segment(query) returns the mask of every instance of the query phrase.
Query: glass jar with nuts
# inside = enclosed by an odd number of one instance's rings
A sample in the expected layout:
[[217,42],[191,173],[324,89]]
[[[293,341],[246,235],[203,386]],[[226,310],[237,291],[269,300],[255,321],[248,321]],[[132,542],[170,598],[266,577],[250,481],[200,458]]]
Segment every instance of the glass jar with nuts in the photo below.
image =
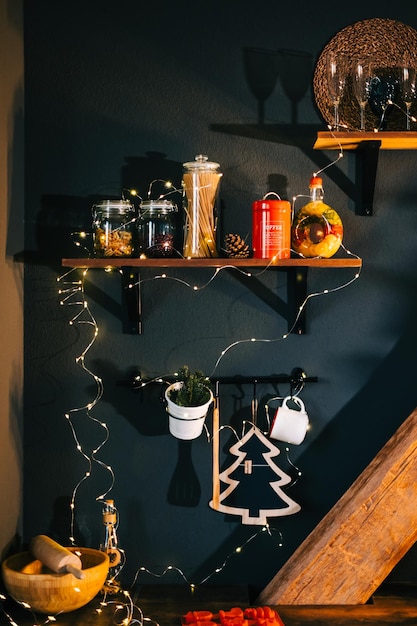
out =
[[94,205],[92,210],[93,224],[93,231],[94,253],[96,257],[133,257],[137,255],[137,232],[136,223],[137,217],[135,207],[129,202],[125,200],[106,200]]

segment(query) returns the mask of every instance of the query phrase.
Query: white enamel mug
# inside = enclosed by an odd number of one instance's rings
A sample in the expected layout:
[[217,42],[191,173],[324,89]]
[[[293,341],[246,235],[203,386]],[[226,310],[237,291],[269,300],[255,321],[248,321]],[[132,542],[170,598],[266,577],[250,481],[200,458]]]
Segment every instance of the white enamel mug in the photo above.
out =
[[[292,397],[288,396],[283,399],[281,406],[277,408],[271,426],[269,436],[274,439],[288,443],[297,445],[301,444],[305,437],[309,424],[309,419],[303,401],[296,396]],[[297,406],[297,408],[292,408],[288,405],[289,401]]]

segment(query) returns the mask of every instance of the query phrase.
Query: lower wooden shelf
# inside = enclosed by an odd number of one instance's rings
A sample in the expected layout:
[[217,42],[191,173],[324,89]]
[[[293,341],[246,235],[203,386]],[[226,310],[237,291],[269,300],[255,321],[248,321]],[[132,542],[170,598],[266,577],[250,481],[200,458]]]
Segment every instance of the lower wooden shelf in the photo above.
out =
[[66,267],[89,268],[110,268],[114,267],[155,268],[161,267],[174,268],[196,268],[243,267],[272,268],[277,267],[281,268],[292,267],[314,267],[319,268],[362,267],[362,260],[356,257],[342,258],[332,258],[328,259],[320,258],[263,259],[215,258],[194,258],[190,259],[178,258],[95,258],[62,258],[62,265]]
[[[117,269],[122,275],[122,292],[125,303],[125,314],[123,324],[123,332],[130,334],[142,334],[142,308],[140,284],[140,269],[152,268],[161,270],[168,269],[202,269],[206,268],[221,269],[231,272],[237,280],[288,322],[288,332],[295,334],[305,334],[305,309],[301,310],[307,294],[307,274],[309,269],[318,268],[336,269],[345,268],[362,268],[362,259],[353,256],[327,259],[317,258],[266,259],[200,258],[196,259],[166,258],[62,258],[62,266],[83,269]],[[287,297],[286,302],[249,272],[236,271],[243,268],[282,271],[287,272]]]

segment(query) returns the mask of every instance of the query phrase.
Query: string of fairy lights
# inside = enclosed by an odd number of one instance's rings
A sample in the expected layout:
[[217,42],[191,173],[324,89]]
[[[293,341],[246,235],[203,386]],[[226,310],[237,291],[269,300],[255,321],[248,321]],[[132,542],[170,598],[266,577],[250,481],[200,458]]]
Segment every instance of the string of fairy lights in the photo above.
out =
[[[109,440],[110,434],[107,424],[91,414],[102,398],[104,390],[102,379],[90,369],[86,363],[87,354],[93,346],[99,332],[99,327],[90,309],[84,286],[88,270],[83,270],[80,279],[71,280],[72,274],[80,270],[73,268],[58,278],[60,306],[76,307],[76,311],[69,321],[69,325],[86,325],[92,329],[92,336],[75,360],[84,373],[93,379],[95,386],[95,394],[92,400],[81,406],[71,408],[65,414],[77,451],[85,461],[87,468],[73,488],[70,501],[71,514],[69,540],[72,545],[76,545],[75,529],[76,504],[78,493],[83,483],[91,477],[96,465],[108,473],[108,484],[105,491],[96,496],[96,502],[103,504],[114,488],[115,476],[112,467],[101,459],[99,455]],[[197,582],[189,580],[182,569],[168,564],[159,574],[142,565],[137,568],[129,590],[120,588],[117,580],[126,562],[126,554],[117,544],[118,510],[114,507],[117,517],[117,524],[113,530],[113,538],[121,557],[117,567],[110,568],[109,575],[103,594],[96,607],[97,614],[101,614],[105,607],[113,608],[113,623],[124,626],[151,622],[158,626],[157,622],[146,616],[133,600],[131,594],[141,574],[145,573],[156,578],[162,578],[173,573],[179,576],[193,591],[224,570],[231,559],[243,553],[246,547],[266,532],[272,539],[278,534],[276,545],[279,549],[283,544],[283,538],[280,531],[266,524],[248,537],[242,544],[235,547],[216,568]],[[286,340],[295,328],[309,300],[345,289],[360,277],[360,267],[349,280],[335,287],[308,294],[300,306],[288,331],[277,337],[271,338],[254,337],[244,338],[232,342],[222,350],[215,362],[209,377],[213,377],[227,354],[239,346],[257,343],[273,343]],[[180,283],[195,292],[208,288],[223,270],[232,269],[249,277],[259,277],[276,261],[272,258],[269,264],[256,274],[243,270],[232,263],[215,269],[209,279],[201,285],[192,284],[177,277],[164,273],[129,284],[128,289],[146,282],[161,280],[170,280]],[[73,419],[77,415],[82,415],[99,427],[104,435],[90,453],[84,448]],[[229,424],[220,425],[218,433],[210,433],[205,424],[208,443],[224,429],[230,429],[238,441],[243,435],[246,427],[255,425],[255,421],[243,420],[241,435]],[[20,602],[21,606],[29,611],[36,626],[55,623],[59,614],[43,616],[41,620],[27,603]],[[7,608],[7,596],[0,592],[0,611],[11,626],[19,626]],[[149,186],[148,199],[151,195],[153,183],[162,182],[167,190],[159,199],[181,192],[168,181],[156,178]],[[314,174],[316,176],[343,158],[343,149],[339,143],[339,151],[336,159]],[[398,107],[410,121],[417,122],[416,118],[393,101],[388,99],[387,105]],[[289,459],[289,448],[285,448],[288,463],[294,468],[294,477],[292,485],[302,473]],[[155,382],[164,382],[164,375],[140,383],[144,387]],[[82,245],[83,234],[79,233],[79,240],[73,242],[90,254],[89,248]],[[347,256],[360,259],[342,244],[342,248]],[[305,195],[300,194],[293,197],[292,210],[294,215],[296,201]],[[266,416],[269,421],[269,402],[282,397],[276,396],[265,405]],[[114,589],[119,592],[117,598],[113,598]],[[128,190],[132,196],[137,195],[135,190]],[[380,127],[384,120],[385,110],[380,122]],[[328,125],[329,132],[333,132],[333,127]]]
[[[87,376],[91,377],[95,385],[95,393],[93,398],[83,405],[71,408],[65,414],[77,451],[86,463],[87,468],[73,488],[70,500],[70,510],[71,514],[69,539],[72,546],[76,545],[75,526],[77,497],[81,486],[91,477],[95,467],[103,468],[108,474],[108,484],[105,490],[96,497],[96,501],[104,505],[115,484],[115,475],[112,467],[101,459],[101,454],[110,437],[108,425],[93,414],[103,395],[104,389],[102,379],[88,367],[87,356],[94,344],[99,332],[99,326],[91,311],[85,291],[85,280],[89,269],[72,268],[57,278],[60,305],[75,308],[75,313],[69,320],[69,326],[82,325],[91,329],[91,336],[74,361]],[[117,525],[112,529],[113,539],[121,558],[117,566],[109,568],[109,576],[96,609],[98,614],[102,612],[106,606],[113,607],[115,623],[125,625],[152,622],[133,601],[131,594],[141,575],[145,573],[156,578],[161,578],[173,573],[180,577],[189,587],[191,591],[204,584],[225,569],[231,559],[242,554],[247,546],[265,533],[273,539],[277,548],[283,547],[283,538],[281,532],[267,523],[254,532],[242,543],[229,552],[219,565],[197,582],[189,579],[181,568],[167,564],[159,574],[141,564],[137,569],[129,590],[122,588],[117,580],[126,562],[126,556],[123,550],[118,546],[116,533],[119,522],[117,508],[113,507],[117,517]],[[309,300],[313,298],[336,292],[347,287],[360,277],[360,266],[353,277],[337,286],[308,294],[302,302],[288,331],[277,337],[270,338],[256,337],[243,338],[232,342],[221,351],[215,362],[209,377],[213,377],[227,354],[241,345],[259,343],[273,343],[286,340],[296,326]],[[270,263],[254,274],[234,265],[232,258],[230,264],[214,269],[210,278],[200,285],[191,283],[166,273],[157,274],[151,278],[145,278],[127,287],[131,288],[146,281],[169,280],[176,281],[195,292],[208,288],[224,269],[233,269],[249,277],[259,277],[275,262],[274,257]],[[83,416],[101,430],[102,436],[92,451],[88,451],[83,445],[74,420],[75,416]],[[238,441],[242,437],[247,425],[253,426],[256,421],[244,420],[242,427],[242,436],[228,424],[220,425],[217,433],[210,434],[206,425],[207,442],[220,435],[220,431],[229,427]],[[0,593],[0,609],[12,626],[18,626],[4,606],[7,597]],[[294,471],[294,476],[291,484],[295,484],[302,472],[289,459],[289,448],[286,448],[287,461]],[[141,387],[172,377],[172,373],[141,382]],[[163,182],[168,190],[167,194],[179,192],[169,183],[156,179],[150,186],[148,196],[150,196],[152,184],[156,182]],[[313,175],[315,176],[344,157],[341,145],[337,159]],[[56,615],[48,615],[41,624],[46,624],[56,621]],[[35,625],[39,626],[38,619],[29,605],[20,604],[32,612]],[[345,255],[360,259],[342,244]],[[293,212],[295,209],[295,202],[300,196],[294,196],[293,201]],[[268,404],[264,408],[268,419]],[[115,591],[119,592],[116,599],[112,596]],[[75,273],[77,278],[73,279]]]
[[[85,296],[83,279],[75,281],[65,281],[66,275],[57,280],[64,280],[65,287],[57,292],[61,295],[60,304],[68,306],[77,306],[79,309],[69,321],[69,325],[77,324],[90,326],[93,330],[92,337],[83,350],[75,359],[76,364],[88,375],[93,378],[96,388],[96,396],[86,404],[70,409],[65,413],[78,453],[83,457],[87,464],[87,469],[73,489],[70,502],[71,515],[69,540],[73,546],[76,541],[74,536],[75,514],[75,503],[78,492],[81,486],[91,475],[94,463],[108,471],[110,478],[109,485],[105,492],[96,497],[97,501],[103,501],[114,485],[115,479],[114,473],[111,467],[103,462],[97,455],[109,439],[109,430],[106,423],[97,419],[91,412],[103,396],[103,380],[93,372],[86,364],[85,360],[87,354],[93,345],[98,334],[98,326]],[[77,431],[72,418],[76,414],[83,414],[103,430],[103,437],[90,455],[85,451],[79,439]]]
[[[386,104],[383,108],[383,110],[377,127],[373,128],[373,132],[377,133],[381,131],[384,127],[385,119],[389,110],[389,106],[398,109],[405,117],[409,122],[417,123],[417,118],[406,109],[405,109],[396,102],[389,98],[386,102]],[[347,131],[356,131],[359,129],[357,127],[347,123],[339,121],[338,126],[343,129]],[[328,125],[328,131],[334,131],[335,127],[332,125]]]

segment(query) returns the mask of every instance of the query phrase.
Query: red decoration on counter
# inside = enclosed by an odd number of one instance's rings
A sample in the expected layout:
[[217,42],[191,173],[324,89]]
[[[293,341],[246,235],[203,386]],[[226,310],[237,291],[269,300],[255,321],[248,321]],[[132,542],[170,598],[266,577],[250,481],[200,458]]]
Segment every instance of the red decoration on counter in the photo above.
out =
[[249,607],[243,610],[239,607],[234,607],[227,611],[219,610],[218,614],[214,614],[209,611],[188,611],[182,618],[182,624],[189,626],[224,626],[285,626],[277,612],[269,606],[263,607]]

